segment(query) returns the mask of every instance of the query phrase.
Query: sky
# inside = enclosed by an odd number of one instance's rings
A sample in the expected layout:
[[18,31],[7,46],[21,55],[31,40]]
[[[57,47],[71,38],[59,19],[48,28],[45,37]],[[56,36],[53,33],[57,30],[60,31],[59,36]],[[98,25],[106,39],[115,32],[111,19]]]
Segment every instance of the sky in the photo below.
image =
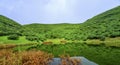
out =
[[58,23],[82,23],[86,21],[87,19],[92,18],[92,17],[97,15],[108,10],[120,5],[120,0],[0,0],[0,15],[3,15],[8,17],[16,21],[21,24],[39,23],[49,24]]

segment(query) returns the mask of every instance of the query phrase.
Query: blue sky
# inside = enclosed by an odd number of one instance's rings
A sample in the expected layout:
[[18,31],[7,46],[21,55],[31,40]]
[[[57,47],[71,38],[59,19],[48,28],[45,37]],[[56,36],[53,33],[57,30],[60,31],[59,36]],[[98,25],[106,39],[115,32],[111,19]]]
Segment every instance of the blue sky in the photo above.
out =
[[23,24],[36,23],[50,23],[48,24],[53,23],[81,23],[90,18],[105,11],[115,7],[119,5],[120,5],[120,0],[0,0],[0,14],[8,17],[18,22],[19,23]]

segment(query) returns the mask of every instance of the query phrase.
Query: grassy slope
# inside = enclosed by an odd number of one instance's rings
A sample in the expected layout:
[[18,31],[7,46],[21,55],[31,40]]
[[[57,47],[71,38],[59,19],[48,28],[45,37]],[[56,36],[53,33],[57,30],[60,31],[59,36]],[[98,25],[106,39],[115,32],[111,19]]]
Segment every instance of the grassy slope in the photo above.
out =
[[21,25],[18,23],[2,15],[0,15],[0,31],[8,32],[9,31],[19,31],[17,30],[21,28]]
[[107,11],[92,18],[88,20],[84,23],[83,24],[81,27],[81,30],[84,30],[81,32],[85,33],[86,36],[95,36],[93,37],[97,36],[95,37],[100,36],[110,37],[115,36],[120,36],[120,6],[117,7]]
[[106,37],[119,37],[120,35],[120,17],[119,19],[120,15],[120,6],[117,7],[112,9],[98,15],[92,18],[81,24],[30,24],[23,26],[25,27],[32,31],[32,33],[37,33],[41,35],[48,35],[46,36],[50,35],[49,36],[53,34],[55,37],[55,34],[58,39],[60,37],[65,38],[69,38],[73,40],[74,37],[74,41],[76,39],[80,40],[84,40],[92,38],[98,38],[98,39]]
[[37,33],[43,33],[41,34],[51,31],[49,32],[58,31],[58,32],[65,31],[63,32],[67,31],[66,32],[71,30],[74,31],[74,29],[78,29],[80,25],[81,24],[27,24],[29,25],[24,25],[24,27]]

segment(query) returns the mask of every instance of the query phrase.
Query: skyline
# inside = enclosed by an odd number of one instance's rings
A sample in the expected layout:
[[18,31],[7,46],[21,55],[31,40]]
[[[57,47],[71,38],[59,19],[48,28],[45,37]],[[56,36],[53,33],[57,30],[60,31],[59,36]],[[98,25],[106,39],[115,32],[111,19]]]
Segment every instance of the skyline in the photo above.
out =
[[23,1],[25,0],[16,0],[18,1],[10,0],[12,1],[8,0],[1,0],[0,5],[0,15],[3,15],[8,17],[16,21],[21,24],[39,23],[49,24],[56,23],[81,23],[86,21],[87,19],[92,18],[92,17],[97,15],[108,10],[118,6],[120,5],[120,0],[94,0],[90,1],[84,0],[85,1],[77,0],[37,0],[31,1],[27,0]]

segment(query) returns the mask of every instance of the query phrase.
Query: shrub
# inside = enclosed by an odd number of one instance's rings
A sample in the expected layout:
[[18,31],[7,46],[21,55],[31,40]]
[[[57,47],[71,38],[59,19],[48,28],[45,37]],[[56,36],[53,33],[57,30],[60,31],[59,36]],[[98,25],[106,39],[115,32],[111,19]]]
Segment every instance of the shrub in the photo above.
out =
[[47,39],[43,36],[45,35],[38,35],[40,36],[33,35],[30,35],[26,36],[26,39],[30,41],[37,41],[37,42],[41,41],[45,41]]
[[15,34],[11,35],[9,35],[8,38],[10,40],[18,40],[19,38],[19,36]]
[[110,38],[120,37],[118,36],[120,36],[120,32],[113,32],[112,34],[111,32]]
[[4,32],[0,31],[0,36],[5,36],[7,34]]
[[39,40],[43,41],[42,42],[46,40],[46,37],[43,35],[39,35]]
[[22,53],[22,65],[48,65],[50,61],[52,61],[53,56],[54,55],[50,54],[40,51],[29,51]]
[[0,53],[0,65],[20,65],[21,64],[20,60],[21,60],[18,53],[18,55],[17,55],[11,52],[13,51],[10,50],[1,50]]
[[29,36],[26,36],[26,39],[30,41],[37,41],[38,42],[39,41],[39,37],[35,36],[31,36],[33,35]]
[[15,53],[11,50],[1,50],[0,53],[0,65],[49,65],[50,61],[52,61],[53,55],[51,54],[45,53],[47,52],[39,51],[31,51],[17,52]]
[[100,41],[105,41],[105,36],[101,36],[100,39]]

